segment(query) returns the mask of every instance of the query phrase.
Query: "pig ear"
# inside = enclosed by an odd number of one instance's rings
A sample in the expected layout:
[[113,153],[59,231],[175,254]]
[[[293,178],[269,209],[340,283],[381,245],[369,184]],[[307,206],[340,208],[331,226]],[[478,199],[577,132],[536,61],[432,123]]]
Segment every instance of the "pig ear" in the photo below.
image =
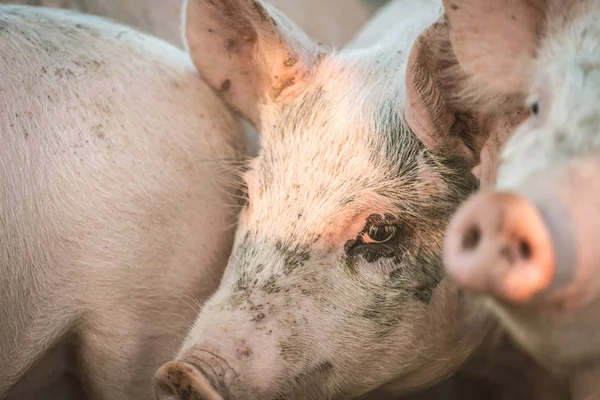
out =
[[[411,50],[407,63],[406,80],[406,98],[405,117],[407,123],[416,135],[432,152],[448,151],[461,156],[471,168],[479,162],[479,153],[487,138],[483,134],[484,130],[480,129],[481,117],[475,111],[459,107],[462,103],[455,101],[456,97],[452,91],[453,87],[449,81],[452,77],[447,72],[450,61],[447,57],[449,44],[447,26],[442,18],[422,33],[417,39]],[[463,79],[463,75],[454,77],[457,82]]]
[[321,55],[316,45],[302,32],[274,8],[263,4],[257,0],[188,0],[185,13],[185,33],[188,49],[195,65],[211,86],[217,90],[224,99],[246,118],[255,124],[259,124],[259,106],[270,102],[282,105],[299,95],[306,86],[313,70]]
[[505,94],[526,93],[532,73],[542,31],[545,25],[546,0],[443,0],[446,16],[449,26],[450,39],[456,57],[461,67],[479,87]]

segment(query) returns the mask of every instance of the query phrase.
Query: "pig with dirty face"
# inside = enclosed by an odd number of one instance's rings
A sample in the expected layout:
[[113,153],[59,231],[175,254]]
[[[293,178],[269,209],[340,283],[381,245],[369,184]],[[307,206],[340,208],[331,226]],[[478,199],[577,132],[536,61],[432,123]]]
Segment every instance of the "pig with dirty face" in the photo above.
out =
[[[491,98],[520,97],[529,110],[529,117],[519,125],[504,146],[499,160],[497,190],[476,195],[461,208],[448,230],[445,248],[445,260],[449,276],[465,288],[485,296],[488,305],[522,346],[548,367],[572,378],[574,398],[599,398],[600,326],[597,319],[600,314],[600,255],[596,242],[600,229],[600,215],[598,211],[600,152],[600,1],[460,1],[450,0],[445,2],[452,43],[459,63],[469,77],[471,89]],[[493,26],[486,24],[486,15],[493,15],[496,22]]]
[[478,117],[453,106],[437,85],[436,66],[422,67],[430,55],[430,27],[441,15],[439,1],[406,2],[407,12],[397,26],[374,47],[326,54],[278,11],[256,0],[189,0],[186,7],[186,34],[190,55],[201,73],[231,106],[255,124],[261,135],[261,150],[245,172],[248,201],[240,216],[233,252],[219,289],[203,308],[175,361],[164,365],[154,377],[155,390],[159,399],[184,398],[191,392],[202,398],[253,399],[307,398],[352,398],[386,383],[397,382],[399,392],[434,382],[454,370],[477,344],[465,330],[464,304],[457,291],[445,283],[441,259],[441,242],[447,221],[457,206],[478,185],[470,172],[479,150]]

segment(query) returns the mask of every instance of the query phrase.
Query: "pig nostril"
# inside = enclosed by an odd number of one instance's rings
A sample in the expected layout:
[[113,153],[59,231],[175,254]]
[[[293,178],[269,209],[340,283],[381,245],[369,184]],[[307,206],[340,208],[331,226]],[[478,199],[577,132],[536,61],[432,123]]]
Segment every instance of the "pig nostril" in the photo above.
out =
[[480,241],[481,237],[481,232],[478,226],[472,225],[467,231],[463,238],[462,245],[463,249],[467,250],[471,250],[475,249],[478,245]]
[[531,246],[528,241],[524,240],[526,239],[521,239],[519,242],[519,249],[520,253],[523,258],[523,259],[528,260],[530,259],[532,255],[532,251]]

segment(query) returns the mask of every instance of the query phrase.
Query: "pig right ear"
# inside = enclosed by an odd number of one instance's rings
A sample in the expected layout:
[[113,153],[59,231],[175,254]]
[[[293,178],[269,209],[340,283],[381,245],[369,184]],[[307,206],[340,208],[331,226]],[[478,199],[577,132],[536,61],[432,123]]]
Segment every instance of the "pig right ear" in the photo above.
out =
[[203,77],[238,112],[257,126],[260,124],[259,107],[267,103],[282,105],[299,95],[307,85],[312,72],[322,55],[316,45],[301,31],[275,9],[256,0],[188,0],[185,11],[185,34],[189,52],[194,63]]
[[[451,52],[447,31],[448,27],[443,18],[421,33],[415,42],[408,58],[406,74],[406,95],[405,116],[407,124],[424,145],[433,153],[445,151],[462,156],[468,166],[473,167],[479,162],[479,154],[487,138],[484,134],[485,130],[481,128],[482,116],[473,107],[469,107],[468,102],[456,101],[460,85],[464,78],[460,69],[452,69],[456,62]],[[448,71],[453,71],[455,75],[451,75]]]
[[498,94],[524,94],[529,89],[528,85],[531,79],[541,35],[545,28],[546,14],[548,9],[547,0],[443,0],[447,20],[449,27],[449,37],[456,57],[461,67],[480,90],[485,89]]

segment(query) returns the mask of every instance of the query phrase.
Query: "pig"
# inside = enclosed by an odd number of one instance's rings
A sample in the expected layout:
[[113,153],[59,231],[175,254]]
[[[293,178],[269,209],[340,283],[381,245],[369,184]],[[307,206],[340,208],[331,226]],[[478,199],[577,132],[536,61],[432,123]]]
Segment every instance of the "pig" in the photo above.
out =
[[[0,0],[0,3],[13,3],[70,9],[86,13],[107,17],[126,24],[163,39],[183,49],[185,44],[181,30],[181,13],[184,0]],[[288,15],[315,40],[322,42],[328,46],[340,47],[353,37],[366,22],[374,11],[390,0],[270,0],[269,3],[280,9]]]
[[2,140],[0,155],[0,400],[63,399],[147,400],[152,396],[151,378],[158,367],[175,354],[200,307],[218,285],[230,253],[239,207],[240,167],[247,151],[239,120],[201,77],[186,53],[165,42],[101,18],[67,11],[19,5],[0,5],[0,129]]
[[[474,196],[461,207],[449,225],[444,244],[444,260],[449,277],[482,300],[482,305],[497,317],[523,349],[552,371],[568,380],[573,399],[600,399],[600,275],[598,267],[600,258],[595,241],[600,223],[597,202],[600,191],[597,172],[600,167],[600,113],[596,104],[600,98],[600,2],[592,0],[576,1],[507,1],[448,0],[444,2],[450,30],[449,38],[459,66],[465,73],[470,95],[488,97],[492,104],[500,104],[509,96],[519,98],[529,110],[527,118],[518,124],[501,149],[497,164],[488,168],[497,170],[497,180],[492,188]],[[494,15],[494,24],[489,24],[488,15]]]
[[240,213],[233,251],[219,289],[203,307],[177,356],[157,370],[153,381],[157,399],[352,399],[384,385],[387,393],[400,394],[430,386],[454,373],[481,345],[494,340],[485,334],[493,329],[469,330],[474,318],[484,325],[493,320],[470,305],[442,271],[442,241],[447,221],[461,202],[478,187],[472,172],[484,142],[484,116],[454,103],[452,93],[443,93],[435,65],[425,69],[422,62],[434,58],[429,44],[438,26],[428,29],[442,14],[441,2],[400,0],[395,6],[400,17],[394,27],[370,45],[330,53],[313,41],[277,9],[259,0],[189,0],[186,4],[185,29],[187,47],[198,70],[230,106],[256,126],[261,136],[261,149],[244,174],[247,202]]

